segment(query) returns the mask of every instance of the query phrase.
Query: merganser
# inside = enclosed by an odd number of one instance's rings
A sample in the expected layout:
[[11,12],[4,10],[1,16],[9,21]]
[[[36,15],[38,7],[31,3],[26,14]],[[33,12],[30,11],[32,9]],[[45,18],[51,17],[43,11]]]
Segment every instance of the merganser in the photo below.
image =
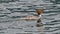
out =
[[43,9],[38,9],[36,10],[38,15],[39,16],[27,16],[23,18],[19,18],[21,19],[30,20],[40,19],[42,15],[43,11]]

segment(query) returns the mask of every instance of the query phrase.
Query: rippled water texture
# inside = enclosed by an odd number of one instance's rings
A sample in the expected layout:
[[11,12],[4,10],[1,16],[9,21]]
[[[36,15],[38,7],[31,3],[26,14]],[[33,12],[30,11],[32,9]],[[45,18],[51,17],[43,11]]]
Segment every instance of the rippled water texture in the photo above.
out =
[[[22,0],[13,2],[5,3],[0,3],[0,34],[23,34],[21,33],[25,34],[23,33],[30,34],[60,34],[60,4],[56,4],[46,0]],[[36,10],[36,9],[40,8],[44,9],[44,13],[42,15],[41,23],[43,23],[43,26],[37,27],[41,24],[36,22],[38,21],[36,20],[20,20],[19,18],[27,16],[34,15],[36,16],[37,15]]]

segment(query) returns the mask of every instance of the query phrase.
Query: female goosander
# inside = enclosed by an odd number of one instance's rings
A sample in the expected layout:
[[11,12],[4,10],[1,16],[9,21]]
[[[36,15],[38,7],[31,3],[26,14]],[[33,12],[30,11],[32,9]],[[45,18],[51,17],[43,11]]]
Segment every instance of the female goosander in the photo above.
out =
[[36,10],[38,15],[39,16],[29,16],[22,18],[19,19],[30,20],[40,19],[42,15],[43,11],[43,9],[38,9]]

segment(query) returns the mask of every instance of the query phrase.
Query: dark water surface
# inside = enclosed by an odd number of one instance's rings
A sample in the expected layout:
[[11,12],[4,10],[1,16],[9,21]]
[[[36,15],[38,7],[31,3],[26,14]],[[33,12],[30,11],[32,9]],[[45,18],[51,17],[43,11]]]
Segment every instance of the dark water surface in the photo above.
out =
[[[22,1],[17,2],[19,1],[14,2],[4,3],[0,3],[0,34],[60,34],[60,4],[53,3],[49,1],[45,0],[40,0],[36,1],[38,0],[32,0],[34,1],[30,0],[26,1],[28,0],[20,0]],[[43,24],[43,26],[39,27],[36,26],[40,24],[41,23],[37,23],[37,20],[29,20],[31,21],[27,20],[20,20],[19,18],[32,15],[37,15],[36,10],[37,9],[39,8],[43,8],[44,10],[44,14],[43,12],[41,21]]]

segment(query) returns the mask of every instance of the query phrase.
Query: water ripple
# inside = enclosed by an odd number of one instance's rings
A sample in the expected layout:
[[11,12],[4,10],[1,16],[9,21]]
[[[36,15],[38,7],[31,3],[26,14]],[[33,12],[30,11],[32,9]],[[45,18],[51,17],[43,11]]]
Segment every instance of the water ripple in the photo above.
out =
[[[22,31],[22,32],[31,32],[31,33],[35,33],[36,32],[37,33],[37,32],[40,32],[38,34],[43,33],[44,32],[44,34],[52,33],[51,34],[59,34],[60,31],[59,30],[60,30],[60,4],[56,4],[51,2],[51,1],[48,0],[48,1],[47,0],[38,0],[38,1],[34,0],[32,1],[32,0],[30,0],[31,2],[30,2],[27,0],[24,1],[24,0],[19,0],[19,3],[18,0],[16,2],[10,2],[8,1],[9,3],[2,3],[0,4],[0,24],[1,24],[0,26],[1,26],[0,29],[1,32],[0,32],[1,34],[5,34],[6,33],[6,34],[10,34],[10,33],[13,34],[14,33],[14,34],[19,34]],[[44,9],[44,12],[42,16],[42,23],[43,23],[43,26],[39,28],[39,27],[36,27],[36,24],[38,24],[38,23],[36,23],[37,21],[33,21],[33,20],[29,21],[28,20],[26,21],[26,20],[21,20],[18,18],[29,16],[31,15],[37,16],[36,9],[41,8]],[[5,27],[5,28],[2,28],[2,27]],[[6,27],[8,27],[6,28]],[[5,31],[3,32],[3,31]],[[7,31],[9,31],[7,32]],[[17,32],[15,33],[15,32]],[[14,0],[15,1],[15,0]],[[33,1],[34,1],[34,2]],[[55,1],[54,2],[55,2]],[[40,3],[39,3],[40,2]],[[2,24],[3,24],[3,25]],[[2,25],[2,26],[1,25]]]

